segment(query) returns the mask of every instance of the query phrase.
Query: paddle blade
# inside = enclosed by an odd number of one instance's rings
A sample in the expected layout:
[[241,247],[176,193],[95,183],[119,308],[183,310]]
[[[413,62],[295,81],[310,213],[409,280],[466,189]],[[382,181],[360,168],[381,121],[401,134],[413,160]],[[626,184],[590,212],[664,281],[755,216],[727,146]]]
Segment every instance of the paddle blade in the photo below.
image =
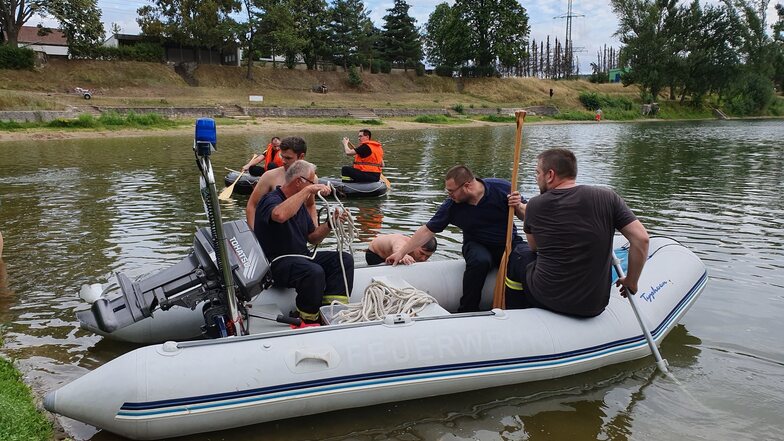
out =
[[233,192],[234,187],[234,183],[228,187],[225,188],[218,196],[219,200],[226,200],[230,199]]
[[391,189],[391,184],[389,180],[382,174],[380,176],[380,180],[386,185],[387,189]]
[[238,176],[232,184],[224,189],[219,195],[218,198],[220,200],[226,200],[230,199],[233,192],[235,186],[244,173],[244,171],[243,170]]

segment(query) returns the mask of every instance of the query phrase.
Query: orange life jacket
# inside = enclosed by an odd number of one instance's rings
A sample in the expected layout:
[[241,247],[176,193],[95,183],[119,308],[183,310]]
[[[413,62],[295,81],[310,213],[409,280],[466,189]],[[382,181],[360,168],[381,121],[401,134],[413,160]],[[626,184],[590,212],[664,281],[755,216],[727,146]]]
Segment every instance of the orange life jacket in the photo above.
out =
[[381,143],[373,140],[369,140],[363,143],[371,148],[371,155],[364,158],[359,157],[359,155],[354,156],[354,160],[353,167],[361,171],[368,172],[381,173],[383,165],[383,149]]
[[277,167],[283,166],[283,161],[279,153],[279,150],[275,149],[271,143],[269,143],[264,154],[264,163],[265,169],[269,168],[269,163],[274,163]]

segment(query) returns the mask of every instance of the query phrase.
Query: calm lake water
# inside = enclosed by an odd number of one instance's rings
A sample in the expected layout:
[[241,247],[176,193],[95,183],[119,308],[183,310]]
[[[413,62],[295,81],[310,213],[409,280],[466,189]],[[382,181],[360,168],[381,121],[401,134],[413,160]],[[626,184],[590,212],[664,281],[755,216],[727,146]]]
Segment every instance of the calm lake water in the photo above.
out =
[[[543,149],[559,146],[574,149],[579,161],[579,183],[612,186],[628,202],[652,234],[671,236],[691,248],[709,267],[710,280],[702,296],[660,348],[682,387],[655,373],[652,357],[566,378],[300,418],[191,437],[187,439],[298,440],[360,440],[749,439],[784,439],[784,346],[781,342],[784,326],[784,121],[765,121],[525,126],[520,183],[526,197],[535,194],[534,157]],[[135,347],[106,341],[78,328],[74,313],[83,307],[77,296],[81,284],[102,282],[115,270],[137,275],[177,262],[188,252],[196,226],[206,225],[189,136],[123,139],[0,143],[0,229],[5,237],[4,260],[0,260],[0,313],[5,355],[16,359],[37,393],[46,393]],[[480,176],[510,178],[515,127],[506,127],[378,132],[376,137],[384,143],[392,192],[380,199],[345,201],[359,220],[362,242],[381,232],[411,233],[431,216],[444,197],[443,173],[456,163],[468,163]],[[269,133],[260,126],[258,136],[220,136],[213,164],[221,183],[225,167],[238,168],[273,135],[286,136],[297,133]],[[337,176],[340,166],[348,163],[338,142],[343,135],[355,137],[356,129],[338,133],[307,133],[308,159],[319,165],[319,176]],[[76,439],[115,440],[117,436],[62,418],[65,429]],[[459,258],[461,234],[453,229],[442,233],[436,259]],[[224,219],[244,218],[245,196],[222,204]]]

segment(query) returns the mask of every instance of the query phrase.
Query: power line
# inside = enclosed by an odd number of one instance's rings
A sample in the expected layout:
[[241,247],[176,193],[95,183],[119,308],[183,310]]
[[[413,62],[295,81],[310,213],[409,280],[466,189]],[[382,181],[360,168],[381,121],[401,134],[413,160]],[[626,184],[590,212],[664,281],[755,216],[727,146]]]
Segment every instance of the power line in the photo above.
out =
[[575,14],[573,11],[573,0],[568,0],[567,13],[563,15],[554,17],[554,19],[559,19],[566,18],[565,44],[564,49],[566,73],[567,78],[573,73],[573,62],[574,52],[579,52],[584,51],[584,47],[574,48],[572,38],[572,18],[577,17],[584,17],[584,14]]

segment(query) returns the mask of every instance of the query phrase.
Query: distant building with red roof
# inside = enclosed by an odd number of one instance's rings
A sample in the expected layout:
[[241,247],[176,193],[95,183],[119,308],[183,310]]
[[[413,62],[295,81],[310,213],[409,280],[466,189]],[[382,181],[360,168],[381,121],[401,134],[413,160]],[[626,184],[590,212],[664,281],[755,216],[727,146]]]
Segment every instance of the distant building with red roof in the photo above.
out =
[[64,57],[69,57],[69,49],[67,40],[65,36],[60,30],[54,29],[44,35],[39,35],[39,28],[35,26],[22,26],[19,31],[17,40],[19,47],[25,47],[33,50],[37,52],[44,52],[47,56]]

